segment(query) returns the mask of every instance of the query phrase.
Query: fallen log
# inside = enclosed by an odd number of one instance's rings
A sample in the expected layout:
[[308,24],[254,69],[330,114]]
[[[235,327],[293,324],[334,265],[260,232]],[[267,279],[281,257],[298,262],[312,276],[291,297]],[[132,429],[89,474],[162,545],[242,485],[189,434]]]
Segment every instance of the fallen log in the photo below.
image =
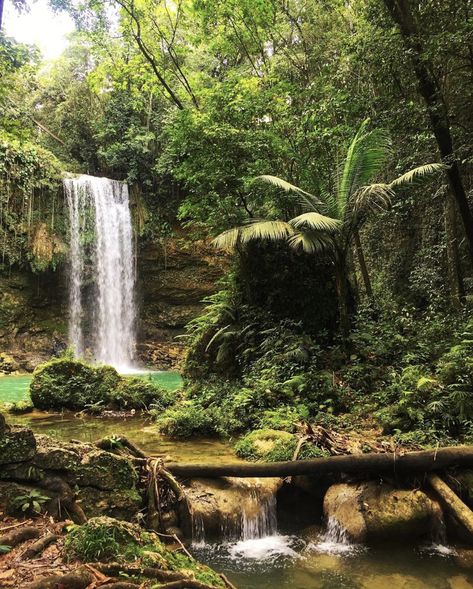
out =
[[13,530],[6,534],[0,536],[0,545],[8,546],[12,548],[23,542],[27,540],[38,538],[41,532],[36,528],[32,526],[28,526],[23,528]]
[[468,533],[471,539],[473,540],[473,513],[470,509],[438,475],[434,474],[430,474],[427,478],[429,484],[439,497],[446,510],[450,512],[455,518],[465,529]]
[[439,470],[452,466],[473,466],[473,446],[454,446],[422,451],[386,453],[369,453],[357,455],[342,455],[304,460],[267,463],[200,464],[189,464],[167,463],[164,467],[174,475],[183,478],[215,478],[227,476],[236,477],[282,477],[302,475],[318,475],[322,473],[347,473],[388,472],[392,473],[425,472]]

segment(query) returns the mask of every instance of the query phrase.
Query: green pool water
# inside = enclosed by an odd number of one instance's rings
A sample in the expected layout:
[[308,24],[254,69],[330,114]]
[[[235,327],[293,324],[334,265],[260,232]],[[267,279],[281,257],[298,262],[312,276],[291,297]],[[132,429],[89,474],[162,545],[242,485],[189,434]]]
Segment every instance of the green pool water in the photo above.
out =
[[[0,403],[11,403],[29,398],[29,385],[32,378],[32,374],[24,374],[22,375],[14,375],[0,376]],[[140,374],[136,374],[137,377],[152,381],[168,390],[177,390],[182,384],[182,377],[178,372],[172,371],[159,371]]]

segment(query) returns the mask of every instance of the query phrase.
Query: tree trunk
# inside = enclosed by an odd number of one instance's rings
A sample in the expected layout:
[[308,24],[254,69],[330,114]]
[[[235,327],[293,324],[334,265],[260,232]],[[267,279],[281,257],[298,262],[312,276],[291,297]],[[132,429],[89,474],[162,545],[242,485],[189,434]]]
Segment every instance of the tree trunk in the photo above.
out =
[[430,485],[439,496],[441,502],[445,507],[455,518],[468,533],[473,541],[473,513],[468,506],[464,504],[461,500],[441,478],[435,474],[430,474],[427,479]]
[[464,300],[465,294],[461,270],[458,248],[458,242],[456,232],[456,223],[455,206],[453,198],[450,193],[446,195],[444,215],[447,252],[449,282],[449,286],[452,303],[455,307],[459,308]]
[[336,287],[338,302],[339,316],[340,326],[343,338],[345,339],[349,336],[350,322],[348,303],[348,289],[346,273],[346,265],[337,259],[335,262],[335,269]]
[[434,74],[431,61],[425,56],[418,29],[411,8],[410,0],[383,0],[394,21],[398,25],[406,47],[412,58],[414,71],[418,82],[419,90],[426,104],[432,128],[442,159],[450,166],[446,172],[451,189],[459,209],[469,247],[470,260],[473,264],[473,216],[471,212],[457,161],[455,159],[449,117],[439,84]]
[[358,230],[355,230],[354,235],[355,246],[357,253],[358,260],[367,296],[372,302],[373,298],[373,294],[371,282],[368,272],[364,255],[359,233]]
[[166,469],[176,476],[186,478],[215,478],[227,476],[238,477],[284,477],[298,475],[318,475],[324,473],[387,473],[424,472],[444,469],[453,465],[462,466],[473,466],[473,446],[457,446],[421,451],[402,453],[369,453],[357,455],[343,455],[305,460],[268,463],[249,463],[217,464],[213,465],[205,464],[166,464]]

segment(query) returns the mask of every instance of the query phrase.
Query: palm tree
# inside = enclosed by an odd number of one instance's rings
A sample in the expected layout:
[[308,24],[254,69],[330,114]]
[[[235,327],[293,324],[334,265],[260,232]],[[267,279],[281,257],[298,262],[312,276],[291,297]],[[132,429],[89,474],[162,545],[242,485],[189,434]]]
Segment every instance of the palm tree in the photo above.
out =
[[224,249],[234,249],[237,245],[256,240],[285,241],[293,248],[314,254],[325,253],[329,255],[334,267],[340,324],[345,336],[349,332],[349,313],[348,260],[351,247],[355,244],[367,295],[372,297],[372,290],[360,240],[359,230],[369,214],[387,209],[397,187],[411,183],[417,178],[446,168],[443,164],[434,163],[414,168],[389,183],[370,183],[383,168],[390,154],[390,143],[388,135],[382,130],[368,130],[368,118],[361,125],[351,143],[342,164],[337,170],[334,180],[334,189],[330,192],[322,191],[318,197],[278,177],[267,175],[259,176],[254,180],[266,182],[298,197],[303,213],[289,220],[251,220],[241,226],[227,230],[214,239],[214,245]]

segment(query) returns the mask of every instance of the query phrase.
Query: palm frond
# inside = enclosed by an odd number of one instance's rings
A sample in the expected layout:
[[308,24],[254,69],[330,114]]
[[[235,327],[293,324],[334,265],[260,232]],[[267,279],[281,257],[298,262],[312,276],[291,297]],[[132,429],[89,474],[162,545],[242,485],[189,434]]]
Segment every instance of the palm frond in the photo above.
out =
[[384,210],[390,206],[392,196],[395,194],[390,185],[379,183],[361,187],[353,196],[351,204],[354,212],[359,214],[369,210]]
[[338,179],[337,201],[339,217],[343,217],[348,204],[353,195],[363,186],[368,184],[380,171],[385,164],[390,151],[390,141],[389,136],[383,129],[376,129],[369,132],[367,130],[370,119],[366,119],[361,125],[350,145]]
[[428,175],[448,169],[447,165],[440,163],[432,163],[420,166],[413,169],[400,176],[390,183],[389,187],[394,188],[403,185],[412,183],[416,180]]
[[270,175],[260,175],[255,178],[254,181],[260,180],[274,186],[282,189],[287,192],[290,192],[307,197],[313,202],[317,204],[323,204],[323,202],[316,196],[278,177]]
[[262,240],[277,241],[285,239],[294,233],[294,229],[289,223],[279,220],[251,220],[245,225],[225,231],[215,238],[212,242],[213,245],[222,249],[231,250],[235,248],[238,243],[242,244],[257,240]]
[[243,244],[254,240],[262,240],[277,241],[285,239],[294,233],[293,227],[287,222],[279,220],[256,220],[249,223],[241,228],[241,232],[240,239]]
[[338,219],[334,219],[316,212],[307,212],[294,218],[289,221],[290,225],[296,228],[307,228],[318,231],[335,232],[341,227],[341,223]]
[[212,240],[212,245],[220,249],[227,250],[229,251],[234,249],[239,241],[241,232],[243,228],[241,227],[237,227],[225,231],[220,234]]
[[299,231],[295,233],[288,238],[288,243],[290,247],[296,250],[300,250],[310,254],[324,252],[333,248],[333,243],[328,236],[320,232],[307,230],[308,231]]

